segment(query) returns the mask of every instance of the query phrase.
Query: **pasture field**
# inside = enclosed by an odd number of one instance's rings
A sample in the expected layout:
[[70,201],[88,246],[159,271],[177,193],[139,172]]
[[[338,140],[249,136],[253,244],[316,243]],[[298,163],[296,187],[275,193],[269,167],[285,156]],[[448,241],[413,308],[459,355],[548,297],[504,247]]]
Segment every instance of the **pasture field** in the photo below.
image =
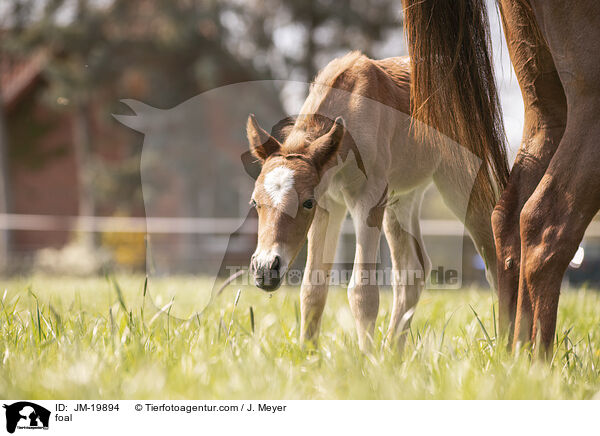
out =
[[[318,350],[304,350],[299,344],[298,289],[281,289],[270,298],[258,289],[244,288],[236,304],[237,287],[229,287],[201,316],[184,322],[157,312],[144,293],[144,276],[117,276],[118,289],[104,278],[58,278],[34,276],[0,282],[0,398],[51,399],[140,399],[144,398],[203,399],[587,399],[600,397],[600,293],[589,289],[565,290],[561,296],[555,357],[551,365],[532,362],[526,352],[512,357],[496,337],[494,322],[496,298],[489,290],[435,291],[423,293],[403,356],[380,348],[384,326],[389,318],[391,292],[382,292],[376,336],[378,348],[369,356],[358,351],[352,318],[344,289],[331,289]],[[170,285],[186,284],[187,278],[170,278]]]

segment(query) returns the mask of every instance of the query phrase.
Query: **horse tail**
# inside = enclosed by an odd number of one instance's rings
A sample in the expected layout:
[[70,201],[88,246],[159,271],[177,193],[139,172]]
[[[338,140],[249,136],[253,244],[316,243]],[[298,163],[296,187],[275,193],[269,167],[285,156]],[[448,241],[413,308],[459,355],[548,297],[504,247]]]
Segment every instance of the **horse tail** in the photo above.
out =
[[[506,151],[506,141],[501,110],[494,77],[489,26],[485,0],[403,0],[405,27],[408,41],[412,72],[411,89],[411,111],[415,120],[422,123],[413,123],[414,132],[421,138],[432,136],[433,129],[465,147],[483,161],[471,192],[470,204],[477,209],[493,207],[507,182],[509,172]],[[460,165],[455,154],[446,146],[440,151]]]

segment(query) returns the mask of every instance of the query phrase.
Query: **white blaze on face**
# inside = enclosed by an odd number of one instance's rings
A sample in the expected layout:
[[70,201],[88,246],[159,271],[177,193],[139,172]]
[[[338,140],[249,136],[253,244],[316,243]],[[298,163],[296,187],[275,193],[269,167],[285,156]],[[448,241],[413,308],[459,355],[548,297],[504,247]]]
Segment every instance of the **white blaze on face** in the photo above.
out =
[[286,167],[282,166],[274,169],[265,175],[263,187],[269,196],[274,206],[278,206],[282,204],[287,195],[294,187],[294,171]]

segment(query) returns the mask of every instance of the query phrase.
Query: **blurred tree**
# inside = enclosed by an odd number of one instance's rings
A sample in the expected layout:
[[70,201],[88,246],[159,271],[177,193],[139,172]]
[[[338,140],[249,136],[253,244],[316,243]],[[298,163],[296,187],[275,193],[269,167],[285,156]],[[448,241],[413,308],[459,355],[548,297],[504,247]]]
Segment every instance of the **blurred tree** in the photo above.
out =
[[258,69],[270,71],[274,77],[297,80],[310,81],[321,67],[335,57],[352,50],[360,50],[368,56],[375,57],[401,55],[401,42],[394,44],[393,50],[386,50],[386,43],[395,39],[402,41],[401,3],[391,0],[371,0],[367,2],[356,0],[258,0],[249,2],[230,2],[238,6],[225,10],[220,19],[230,31],[226,42],[233,52],[243,59],[251,59]]

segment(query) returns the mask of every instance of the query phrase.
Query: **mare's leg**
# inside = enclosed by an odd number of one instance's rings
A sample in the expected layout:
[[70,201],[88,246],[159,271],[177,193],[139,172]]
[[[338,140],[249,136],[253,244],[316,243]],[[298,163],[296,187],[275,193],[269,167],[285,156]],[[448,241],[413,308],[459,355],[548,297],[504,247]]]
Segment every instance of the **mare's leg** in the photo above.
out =
[[301,289],[301,342],[316,342],[318,335],[320,323],[327,297],[329,277],[328,277],[335,255],[341,225],[346,214],[346,207],[329,201],[326,210],[318,206],[308,234],[308,250],[307,261]]
[[[561,282],[569,262],[575,253],[587,227],[600,206],[600,179],[597,174],[600,163],[600,148],[597,141],[600,136],[600,124],[593,114],[571,113],[562,141],[549,167],[537,188],[522,209],[520,217],[521,239],[522,244],[520,280],[515,332],[515,347],[521,342],[535,342],[538,334],[541,344],[541,354],[546,358],[551,357],[556,321]],[[600,113],[600,99],[595,107],[595,114]]]
[[524,205],[520,215],[521,257],[519,289],[515,331],[515,346],[522,341],[535,342],[539,335],[542,356],[549,357],[552,351],[561,281],[569,262],[576,250],[588,225],[600,206],[600,179],[597,174],[600,163],[600,148],[598,144],[600,133],[600,86],[598,82],[600,75],[600,59],[589,54],[597,52],[600,39],[600,11],[593,2],[568,2],[529,0],[537,22],[551,52],[566,97],[568,117],[565,130],[557,150],[536,189]]
[[406,339],[406,335],[422,290],[431,269],[431,263],[426,253],[419,225],[419,211],[423,193],[420,189],[419,191],[393,200],[394,205],[387,208],[384,217],[384,230],[386,238],[390,247],[392,263],[393,304],[391,317],[386,336],[386,343],[402,352]]
[[[507,185],[492,215],[492,223],[496,245],[498,280],[499,318],[499,329],[501,333],[512,335],[517,307],[517,297],[521,264],[521,243],[519,227],[519,218],[523,207],[540,181],[554,154],[563,134],[566,121],[566,98],[555,66],[547,46],[539,37],[538,31],[532,23],[533,17],[525,2],[519,2],[512,0],[501,0],[501,13],[510,55],[523,96],[525,110],[523,138]],[[521,313],[526,314],[528,304],[524,299]]]

